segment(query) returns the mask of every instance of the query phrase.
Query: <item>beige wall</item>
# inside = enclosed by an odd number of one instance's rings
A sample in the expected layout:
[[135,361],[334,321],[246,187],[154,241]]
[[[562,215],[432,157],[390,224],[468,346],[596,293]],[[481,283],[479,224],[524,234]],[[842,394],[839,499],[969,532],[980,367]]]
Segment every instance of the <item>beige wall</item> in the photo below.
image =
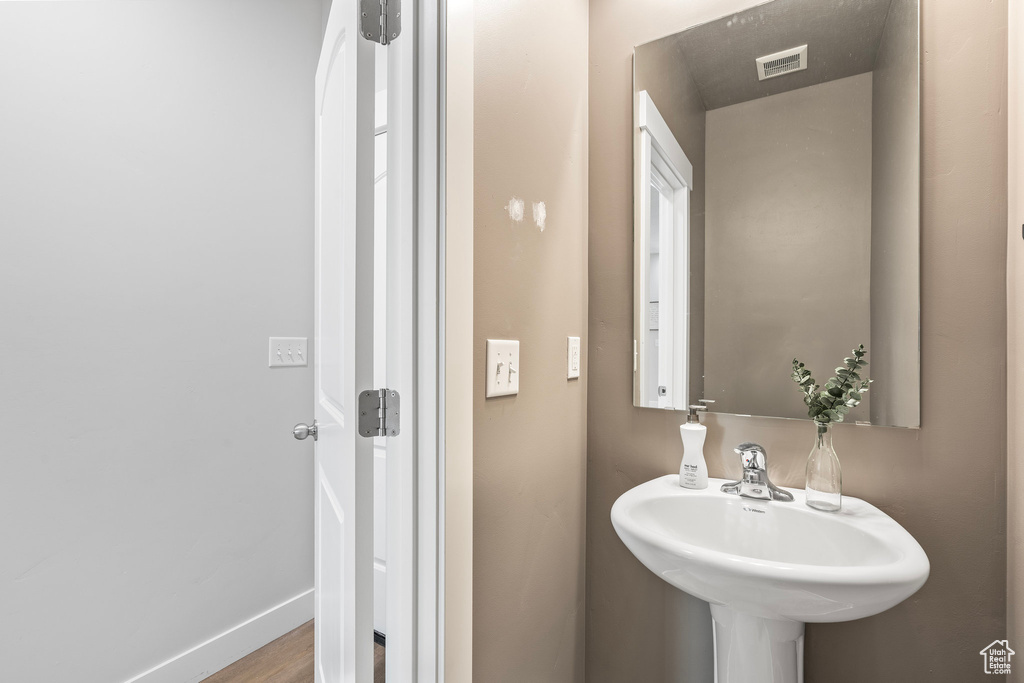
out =
[[445,105],[445,277],[444,494],[444,679],[449,683],[468,683],[472,682],[473,642],[473,433],[474,364],[464,362],[473,352],[473,276],[473,223],[474,145],[473,0],[448,0],[446,4]]
[[[473,680],[490,683],[583,682],[586,428],[586,379],[566,380],[566,336],[579,336],[587,348],[587,43],[588,9],[586,0],[552,3],[545,0],[475,3],[474,340],[474,469]],[[489,338],[520,340],[520,391],[517,396],[484,399],[485,340]],[[525,220],[513,222],[506,208],[512,196],[525,201]],[[533,220],[533,203],[545,202],[546,220],[543,231]]]
[[920,168],[918,57],[918,37],[915,28],[918,4],[915,0],[894,0],[891,5],[873,71],[873,97],[871,231],[871,342],[869,346],[870,375],[875,381],[871,388],[870,419],[875,424],[918,426],[920,422],[920,366],[918,362],[920,317],[919,218]]
[[691,403],[704,396],[704,308],[705,286],[704,280],[705,220],[705,112],[699,92],[689,73],[677,41],[654,41],[636,49],[634,68],[636,92],[647,90],[693,168],[693,187],[690,195],[689,286],[689,369],[688,393]]
[[[855,345],[870,343],[870,286],[868,276],[871,252],[871,104],[872,76],[870,72],[707,111],[707,199],[705,351],[705,398],[714,399],[717,412],[807,418],[807,408],[789,375],[793,356],[800,358],[822,385]],[[850,412],[849,421],[867,420],[870,392],[862,404]]]
[[[900,680],[984,681],[978,651],[1006,629],[1006,417],[998,404],[1006,388],[1005,236],[1006,202],[1006,2],[967,3],[956,0],[922,0],[922,429],[914,430],[838,425],[834,443],[843,461],[845,491],[880,506],[916,536],[931,559],[932,577],[917,595],[882,615],[843,624],[807,626],[807,680],[833,683]],[[631,55],[634,46],[729,12],[746,4],[724,0],[682,3],[665,0],[592,0],[590,18],[590,390],[588,404],[587,670],[589,682],[711,680],[710,630],[706,605],[672,589],[640,565],[616,537],[607,517],[614,499],[630,487],[678,468],[680,453],[677,428],[685,416],[631,407],[632,344]],[[739,475],[731,447],[747,438],[767,446],[774,480],[800,487],[813,430],[804,422],[711,415],[707,418],[709,466],[712,476]]]
[[[1024,337],[1024,316],[1020,307],[1024,301],[1024,261],[1022,237],[1024,222],[1024,44],[1020,38],[1024,33],[1024,5],[1010,2],[1009,19],[1009,48],[1008,99],[1009,169],[1008,186],[1009,194],[1007,247],[1008,375],[1008,601],[1007,635],[1012,645],[1018,646],[1024,630],[1024,550],[1024,507],[1021,503],[1020,491],[1024,481]],[[1017,666],[1011,680],[1024,681],[1024,671]]]

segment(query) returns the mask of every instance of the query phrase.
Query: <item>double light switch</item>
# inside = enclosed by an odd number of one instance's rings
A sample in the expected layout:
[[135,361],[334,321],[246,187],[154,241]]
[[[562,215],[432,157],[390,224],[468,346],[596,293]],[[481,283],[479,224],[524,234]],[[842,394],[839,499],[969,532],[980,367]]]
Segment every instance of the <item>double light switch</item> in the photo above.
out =
[[492,340],[488,339],[486,343],[486,398],[518,394],[520,377],[519,356],[519,340]]

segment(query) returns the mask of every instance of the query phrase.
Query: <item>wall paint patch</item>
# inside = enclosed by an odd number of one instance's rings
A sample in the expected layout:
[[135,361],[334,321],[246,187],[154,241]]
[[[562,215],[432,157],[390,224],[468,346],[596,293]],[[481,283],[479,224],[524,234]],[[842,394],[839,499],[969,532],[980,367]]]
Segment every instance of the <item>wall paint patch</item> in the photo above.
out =
[[545,202],[541,201],[532,203],[533,219],[542,233],[544,231],[546,222],[546,207]]
[[525,201],[513,196],[505,207],[507,210],[511,219],[517,222],[522,222],[524,218],[525,208]]

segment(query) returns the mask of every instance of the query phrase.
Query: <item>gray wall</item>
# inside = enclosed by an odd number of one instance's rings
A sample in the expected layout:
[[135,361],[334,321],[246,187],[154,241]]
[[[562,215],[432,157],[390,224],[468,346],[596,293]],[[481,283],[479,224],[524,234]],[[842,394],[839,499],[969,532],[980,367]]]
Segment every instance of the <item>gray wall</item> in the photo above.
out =
[[875,381],[871,389],[870,419],[873,423],[915,427],[920,424],[920,366],[918,362],[920,337],[920,256],[919,202],[920,192],[920,141],[917,134],[920,114],[918,75],[917,1],[912,0],[893,0],[878,52],[873,77],[872,101],[874,127],[872,131],[871,278],[871,314],[870,375]]
[[[1006,395],[1006,96],[1007,2],[965,3],[958,0],[922,0],[922,427],[918,431],[839,424],[833,438],[844,468],[844,492],[879,505],[919,540],[931,560],[931,577],[919,593],[886,613],[854,622],[807,626],[807,682],[860,683],[867,681],[986,681],[977,652],[1006,629],[1006,416],[992,398]],[[719,0],[668,4],[651,0],[592,0],[590,18],[590,351],[587,442],[587,670],[589,683],[711,681],[711,637],[707,605],[680,593],[645,569],[618,540],[608,518],[612,502],[630,487],[678,469],[681,453],[677,428],[685,415],[632,407],[632,96],[631,57],[634,46],[733,11],[748,3]],[[706,449],[711,476],[739,476],[732,446],[753,439],[768,447],[773,480],[800,487],[814,431],[808,422],[710,415]]]
[[[866,73],[707,111],[707,194],[705,370],[705,398],[716,400],[715,412],[806,418],[808,414],[800,393],[789,377],[794,355],[804,362],[822,385],[856,344],[870,344],[870,328],[871,182],[872,74]],[[870,391],[864,403],[849,413],[848,420],[867,419]]]
[[311,369],[270,370],[266,366],[269,335],[312,336],[312,263],[313,77],[320,44],[320,1],[188,1],[0,3],[0,312],[0,541],[0,679],[7,681],[105,683],[129,678],[312,587],[312,446],[292,440],[290,426],[312,415]]
[[[580,683],[584,680],[584,585],[586,491],[587,255],[587,0],[552,3],[547,0],[517,0],[513,2],[474,3],[474,356],[475,377],[473,433],[473,681],[492,683],[551,682]],[[485,343],[488,338],[520,340],[520,390],[517,396],[484,398]],[[582,337],[582,378],[566,379],[566,343],[569,335]],[[506,209],[512,196],[525,201],[525,219],[516,223]],[[534,202],[545,202],[546,220],[543,229],[532,219]]]
[[647,90],[693,167],[693,188],[690,195],[689,286],[689,394],[691,403],[704,396],[704,326],[705,274],[704,257],[705,243],[705,111],[698,91],[690,75],[677,41],[659,40],[637,47],[634,58],[636,92]]

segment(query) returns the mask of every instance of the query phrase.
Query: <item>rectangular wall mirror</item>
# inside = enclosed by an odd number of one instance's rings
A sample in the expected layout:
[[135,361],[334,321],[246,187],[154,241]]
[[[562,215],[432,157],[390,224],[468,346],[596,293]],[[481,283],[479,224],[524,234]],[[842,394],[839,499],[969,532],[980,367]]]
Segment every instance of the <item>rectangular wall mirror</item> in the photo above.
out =
[[680,410],[702,398],[714,400],[713,412],[791,418],[808,418],[801,394],[790,378],[792,358],[799,357],[823,385],[855,345],[867,347],[872,388],[846,421],[904,427],[920,425],[920,205],[919,9],[917,0],[774,0],[635,48],[634,61],[634,406]]

